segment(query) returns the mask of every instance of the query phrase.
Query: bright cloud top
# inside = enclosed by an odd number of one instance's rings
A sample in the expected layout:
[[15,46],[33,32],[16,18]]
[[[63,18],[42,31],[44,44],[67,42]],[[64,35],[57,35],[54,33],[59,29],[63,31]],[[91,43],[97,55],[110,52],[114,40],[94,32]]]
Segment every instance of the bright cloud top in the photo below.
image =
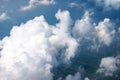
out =
[[24,10],[28,10],[37,6],[38,5],[48,5],[55,4],[55,1],[53,0],[29,0],[29,2],[28,6],[25,6],[20,9]]

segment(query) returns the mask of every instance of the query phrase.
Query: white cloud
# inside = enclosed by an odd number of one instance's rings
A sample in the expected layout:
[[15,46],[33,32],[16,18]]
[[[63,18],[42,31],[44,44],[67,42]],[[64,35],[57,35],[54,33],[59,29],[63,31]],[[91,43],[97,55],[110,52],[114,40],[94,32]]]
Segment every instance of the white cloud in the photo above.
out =
[[66,80],[82,80],[81,75],[78,71],[74,76],[70,75],[69,74],[66,78]]
[[57,48],[58,46],[58,48],[63,46],[67,47],[67,49],[65,53],[66,59],[67,60],[68,60],[72,57],[74,57],[74,53],[78,45],[75,39],[70,36],[69,30],[72,22],[70,21],[72,21],[70,17],[70,15],[68,11],[61,12],[61,11],[60,9],[56,15],[56,18],[61,21],[57,24],[56,23],[56,28],[52,28],[54,29],[53,32],[54,35],[50,37],[50,42]]
[[[59,64],[56,59],[56,55],[61,55],[64,62],[70,61],[70,59],[74,57],[75,53],[76,50],[79,44],[78,45],[77,39],[76,39],[70,35],[72,31],[75,36],[77,32],[80,38],[81,37],[87,37],[94,32],[95,32],[95,35],[91,35],[94,37],[98,36],[100,43],[102,42],[107,45],[109,45],[112,41],[112,36],[113,36],[115,32],[113,27],[108,18],[104,20],[105,21],[99,22],[97,26],[93,24],[91,19],[90,18],[91,13],[90,15],[87,11],[82,18],[82,19],[76,21],[74,26],[73,31],[71,30],[72,22],[69,11],[63,11],[59,10],[56,14],[55,16],[58,21],[59,19],[59,22],[55,25],[49,25],[46,21],[43,16],[36,17],[32,20],[27,21],[25,24],[21,24],[20,26],[14,26],[10,33],[10,37],[5,37],[4,39],[0,41],[0,52],[1,56],[0,61],[0,78],[3,80],[51,80],[53,79],[53,74],[51,71],[52,68],[58,64]],[[65,80],[77,80],[81,79],[81,76],[79,72],[74,75],[68,75]],[[106,60],[102,60],[100,68],[105,65],[104,62]],[[59,53],[60,48],[61,49],[65,49],[64,53]],[[115,61],[113,59],[113,62],[111,60],[110,65]],[[85,80],[90,80],[87,78],[85,78]]]
[[98,26],[95,27],[95,28],[97,32],[98,37],[100,42],[102,42],[107,45],[109,46],[112,41],[112,37],[113,38],[116,31],[114,30],[114,26],[113,25],[110,21],[110,19],[106,19],[108,18],[104,19],[104,21],[100,22],[99,22]]
[[94,14],[92,13],[90,14],[89,12],[85,12],[84,16],[79,20],[75,21],[75,24],[73,28],[73,32],[74,36],[75,36],[81,39],[81,38],[90,39],[88,40],[93,40],[93,43],[95,39],[98,38],[99,42],[99,43],[103,43],[108,46],[109,46],[112,41],[113,38],[116,31],[115,32],[114,26],[112,22],[110,22],[110,19],[106,18],[102,21],[100,22],[98,22],[98,25],[96,25],[97,23],[94,23],[90,17],[90,15]]
[[119,67],[118,64],[120,64],[119,62],[120,60],[118,57],[104,57],[106,58],[102,58],[100,65],[100,67],[97,71],[97,73],[102,73],[106,75],[104,76],[111,76],[117,71]]
[[55,1],[53,0],[29,0],[29,4],[26,6],[24,6],[20,9],[24,10],[28,10],[33,8],[37,6],[38,5],[48,5],[55,4]]
[[0,13],[0,22],[3,21],[8,20],[6,19],[10,19],[9,18],[6,13],[2,13],[1,15]]
[[27,21],[25,24],[21,24],[20,26],[14,26],[10,33],[10,35],[9,37],[5,37],[0,43],[1,50],[0,52],[1,56],[0,61],[0,79],[3,80],[52,80],[53,75],[51,72],[51,68],[56,65],[57,60],[56,60],[55,56],[59,54],[58,49],[66,48],[65,49],[65,53],[61,53],[65,55],[64,56],[63,60],[69,61],[72,56],[73,58],[75,54],[74,53],[77,47],[77,43],[75,39],[70,35],[69,31],[68,31],[71,24],[71,20],[70,15],[68,11],[62,11],[60,9],[56,15],[56,18],[61,21],[55,26],[49,25],[45,20],[43,16],[37,17],[36,17],[32,20]]
[[120,0],[97,0],[97,3],[101,5],[105,5],[103,6],[107,9],[112,9],[110,8],[116,9],[116,10],[120,8]]
[[[86,11],[82,18],[82,19],[76,21],[75,24],[75,28],[74,26],[73,31],[74,35],[79,35],[81,38],[82,36],[85,37],[87,36],[87,38],[90,33],[94,32],[94,26],[91,21],[92,21],[90,18],[91,13],[90,15],[90,13]],[[92,32],[91,32],[91,31],[92,31]]]

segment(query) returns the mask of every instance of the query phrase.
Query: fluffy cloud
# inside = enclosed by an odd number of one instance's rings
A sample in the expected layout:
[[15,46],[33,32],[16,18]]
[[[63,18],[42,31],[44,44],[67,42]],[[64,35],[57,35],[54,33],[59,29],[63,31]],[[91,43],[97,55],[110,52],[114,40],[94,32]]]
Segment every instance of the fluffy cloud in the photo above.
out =
[[8,20],[6,19],[10,19],[9,18],[6,13],[2,13],[1,15],[0,13],[0,22],[3,21]]
[[[77,47],[77,43],[75,39],[71,36],[68,30],[71,25],[71,20],[70,15],[68,11],[63,11],[63,13],[60,9],[56,15],[56,17],[60,22],[55,26],[49,25],[45,20],[43,16],[37,17],[36,17],[32,20],[27,21],[25,24],[21,24],[20,26],[14,26],[10,33],[10,35],[9,37],[5,37],[4,39],[0,41],[0,52],[1,56],[0,61],[0,79],[3,80],[52,80],[53,76],[53,73],[51,73],[51,68],[57,64],[57,61],[55,57],[57,55],[64,54],[63,60],[68,61],[69,61],[72,56],[73,58],[75,54],[74,53]],[[64,48],[65,50],[65,52],[63,53],[59,53],[58,50]]]
[[97,3],[101,5],[105,5],[103,6],[107,9],[112,9],[110,8],[116,9],[116,10],[120,8],[120,0],[97,0]]
[[98,37],[100,42],[102,42],[109,46],[112,41],[113,35],[114,35],[116,31],[114,30],[114,26],[113,25],[110,21],[110,19],[106,19],[108,18],[104,19],[104,21],[100,22],[99,22],[98,26],[95,27],[95,28],[97,32]]
[[100,65],[100,67],[97,71],[97,73],[104,73],[106,77],[107,76],[112,76],[119,68],[119,66],[118,66],[120,63],[119,64],[120,59],[117,57],[104,57],[106,58],[102,58]]
[[38,5],[48,5],[55,4],[55,1],[53,0],[29,0],[29,2],[28,6],[25,6],[20,9],[24,10],[28,10],[37,6]]
[[77,35],[81,37],[84,36],[82,37],[86,37],[87,35],[87,38],[90,32],[91,34],[91,30],[93,33],[94,29],[93,27],[94,27],[91,21],[92,21],[90,18],[90,13],[86,11],[82,18],[82,19],[76,21],[75,24],[74,29],[73,27],[73,32],[76,37]]
[[86,12],[83,17],[79,20],[78,19],[75,23],[75,26],[73,28],[73,32],[74,36],[76,36],[80,38],[84,37],[84,38],[93,40],[97,38],[98,38],[98,39],[100,43],[104,43],[105,45],[109,46],[112,41],[113,38],[116,31],[115,32],[114,26],[112,22],[110,22],[110,19],[106,18],[102,21],[97,24],[99,25],[95,25],[98,23],[94,23],[90,17],[91,14],[88,12]]
[[[10,37],[5,37],[4,39],[0,41],[0,57],[1,55],[0,62],[0,79],[3,80],[49,80],[53,80],[53,75],[54,75],[51,71],[52,68],[58,64],[59,64],[56,58],[59,55],[64,62],[70,61],[70,59],[74,57],[75,53],[76,50],[79,44],[78,44],[76,36],[79,37],[89,37],[90,39],[94,38],[98,38],[100,42],[105,43],[103,44],[109,45],[112,41],[113,36],[115,32],[113,25],[108,18],[103,20],[105,21],[99,22],[97,26],[93,23],[89,13],[87,11],[84,15],[80,20],[75,21],[75,23],[74,27],[71,27],[73,24],[72,20],[68,11],[63,11],[59,10],[56,14],[55,16],[56,18],[59,22],[55,25],[49,25],[44,18],[44,16],[35,17],[33,20],[30,20],[25,23],[20,25],[21,26],[14,26],[10,33]],[[117,71],[116,64],[113,63],[116,62],[116,58],[115,60],[110,58],[110,62],[109,59],[105,60],[103,59],[101,62],[100,68],[98,72],[106,71],[106,73],[109,72],[114,72],[113,68]],[[74,76],[69,74],[66,78],[66,80],[79,80],[81,79],[81,75],[78,71]],[[112,68],[107,68],[107,70],[105,70],[107,66],[111,64],[114,65]],[[64,51],[60,53],[60,49],[64,49]],[[87,78],[85,78],[85,80],[90,80]],[[92,35],[93,33],[94,31],[94,35]],[[104,61],[108,61],[108,63],[106,62]]]

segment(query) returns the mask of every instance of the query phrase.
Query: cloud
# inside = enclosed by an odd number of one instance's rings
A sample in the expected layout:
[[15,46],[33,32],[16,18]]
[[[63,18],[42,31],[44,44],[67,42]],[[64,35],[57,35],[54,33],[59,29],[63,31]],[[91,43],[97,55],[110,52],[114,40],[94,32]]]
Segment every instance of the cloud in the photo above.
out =
[[81,75],[78,71],[74,76],[70,75],[69,74],[66,78],[66,80],[83,80],[81,79]]
[[106,58],[102,58],[100,65],[100,67],[97,71],[97,73],[102,73],[106,75],[104,76],[113,76],[113,75],[119,68],[118,64],[119,65],[120,65],[119,61],[120,61],[119,57],[104,57]]
[[74,7],[78,7],[79,9],[80,5],[75,2],[72,2],[71,4],[70,2],[68,6],[72,8]]
[[84,80],[90,80],[87,76]]
[[[36,17],[32,20],[27,21],[25,24],[21,24],[20,26],[14,26],[11,31],[9,37],[6,36],[3,40],[0,41],[0,52],[1,56],[0,61],[0,79],[3,80],[52,80],[53,78],[53,74],[50,70],[54,67],[53,66],[57,65],[57,60],[55,56],[58,55],[63,55],[64,53],[63,61],[69,61],[71,57],[74,57],[76,49],[78,45],[77,42],[71,35],[68,31],[71,25],[71,21],[70,15],[68,11],[63,11],[59,10],[56,14],[56,17],[59,21],[60,22],[55,25],[57,26],[51,25],[49,25],[44,18],[44,16],[42,16]],[[60,54],[59,49],[63,49],[64,47],[65,51],[66,52],[61,53]]]
[[110,8],[117,10],[120,8],[120,0],[97,0],[97,3],[104,6],[107,10],[112,9]]
[[60,47],[63,46],[67,47],[66,53],[65,51],[66,60],[68,60],[72,57],[74,57],[74,53],[78,45],[77,41],[75,40],[77,39],[71,38],[73,37],[69,34],[71,34],[70,31],[71,33],[70,29],[72,28],[70,28],[72,24],[72,21],[70,15],[68,11],[61,12],[61,11],[60,9],[56,15],[55,14],[56,17],[60,22],[57,24],[56,25],[57,28],[52,28],[54,29],[53,32],[54,35],[50,37],[50,40],[52,44],[56,47]]
[[102,42],[107,45],[109,46],[112,41],[112,37],[113,38],[116,31],[115,32],[114,25],[109,21],[111,20],[107,18],[105,19],[103,20],[105,21],[99,22],[98,26],[95,27],[95,28],[97,32],[98,37],[100,42]]
[[84,37],[88,37],[89,33],[93,32],[94,30],[94,24],[93,26],[92,21],[90,17],[91,14],[87,11],[86,11],[82,18],[83,19],[77,20],[75,21],[75,25],[73,29],[73,32],[75,36]]
[[[75,21],[74,25],[69,12],[70,11],[64,11],[58,10],[58,11],[55,15],[55,16],[58,21],[59,22],[54,25],[49,25],[46,21],[44,17],[45,16],[39,16],[22,24],[19,26],[14,26],[10,32],[10,36],[6,36],[4,39],[0,40],[0,78],[3,80],[49,80],[53,80],[54,75],[51,71],[51,69],[59,64],[59,61],[57,61],[56,56],[58,56],[62,57],[61,59],[64,63],[68,63],[75,55],[75,53],[79,45],[78,38],[84,37],[87,39],[88,36],[91,40],[94,38],[98,38],[100,42],[100,44],[103,43],[108,46],[112,41],[113,35],[114,37],[115,31],[113,25],[110,21],[110,19],[105,19],[97,24],[98,23],[94,23],[90,17],[90,13],[86,11],[82,18],[78,20]],[[69,74],[66,78],[66,80],[80,80],[82,75],[78,72],[73,75]],[[109,59],[105,60],[103,59],[101,62],[100,69],[98,70],[100,73],[101,68],[105,68],[101,70],[107,69],[106,68],[107,65],[105,61],[109,61],[110,63],[111,64],[116,66],[117,65],[113,64],[116,60],[112,59],[110,62]],[[112,72],[111,68],[107,68],[109,69],[104,71],[108,72],[109,70],[112,74]],[[85,80],[90,80],[87,78],[85,78]],[[61,51],[59,50],[65,50],[63,51],[59,52]]]
[[102,43],[108,46],[111,44],[113,39],[116,32],[115,27],[114,29],[114,24],[109,20],[111,19],[106,18],[102,21],[97,23],[93,22],[92,18],[89,17],[94,13],[90,13],[86,11],[82,18],[78,20],[75,21],[75,24],[73,28],[73,35],[79,39],[82,39],[83,38],[87,40],[93,40],[93,41],[96,45],[96,40],[95,42],[96,38],[98,43],[98,40],[100,44]]
[[1,15],[0,13],[0,22],[3,21],[8,20],[6,19],[10,19],[9,18],[6,13],[2,13]]
[[73,75],[70,74],[66,76],[65,80],[91,80],[87,77],[86,77],[83,79],[80,73],[81,72],[78,72]]
[[24,6],[20,9],[23,10],[29,10],[39,5],[43,5],[48,6],[46,5],[51,5],[55,4],[55,1],[53,0],[29,0],[29,4],[26,6]]

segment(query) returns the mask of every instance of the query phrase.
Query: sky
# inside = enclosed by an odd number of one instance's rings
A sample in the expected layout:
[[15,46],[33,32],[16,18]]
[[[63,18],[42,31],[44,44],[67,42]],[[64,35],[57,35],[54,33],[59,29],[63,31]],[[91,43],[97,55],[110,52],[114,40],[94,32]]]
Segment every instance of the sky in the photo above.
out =
[[0,80],[116,80],[120,79],[120,0],[27,0],[21,1],[23,0],[0,0]]

